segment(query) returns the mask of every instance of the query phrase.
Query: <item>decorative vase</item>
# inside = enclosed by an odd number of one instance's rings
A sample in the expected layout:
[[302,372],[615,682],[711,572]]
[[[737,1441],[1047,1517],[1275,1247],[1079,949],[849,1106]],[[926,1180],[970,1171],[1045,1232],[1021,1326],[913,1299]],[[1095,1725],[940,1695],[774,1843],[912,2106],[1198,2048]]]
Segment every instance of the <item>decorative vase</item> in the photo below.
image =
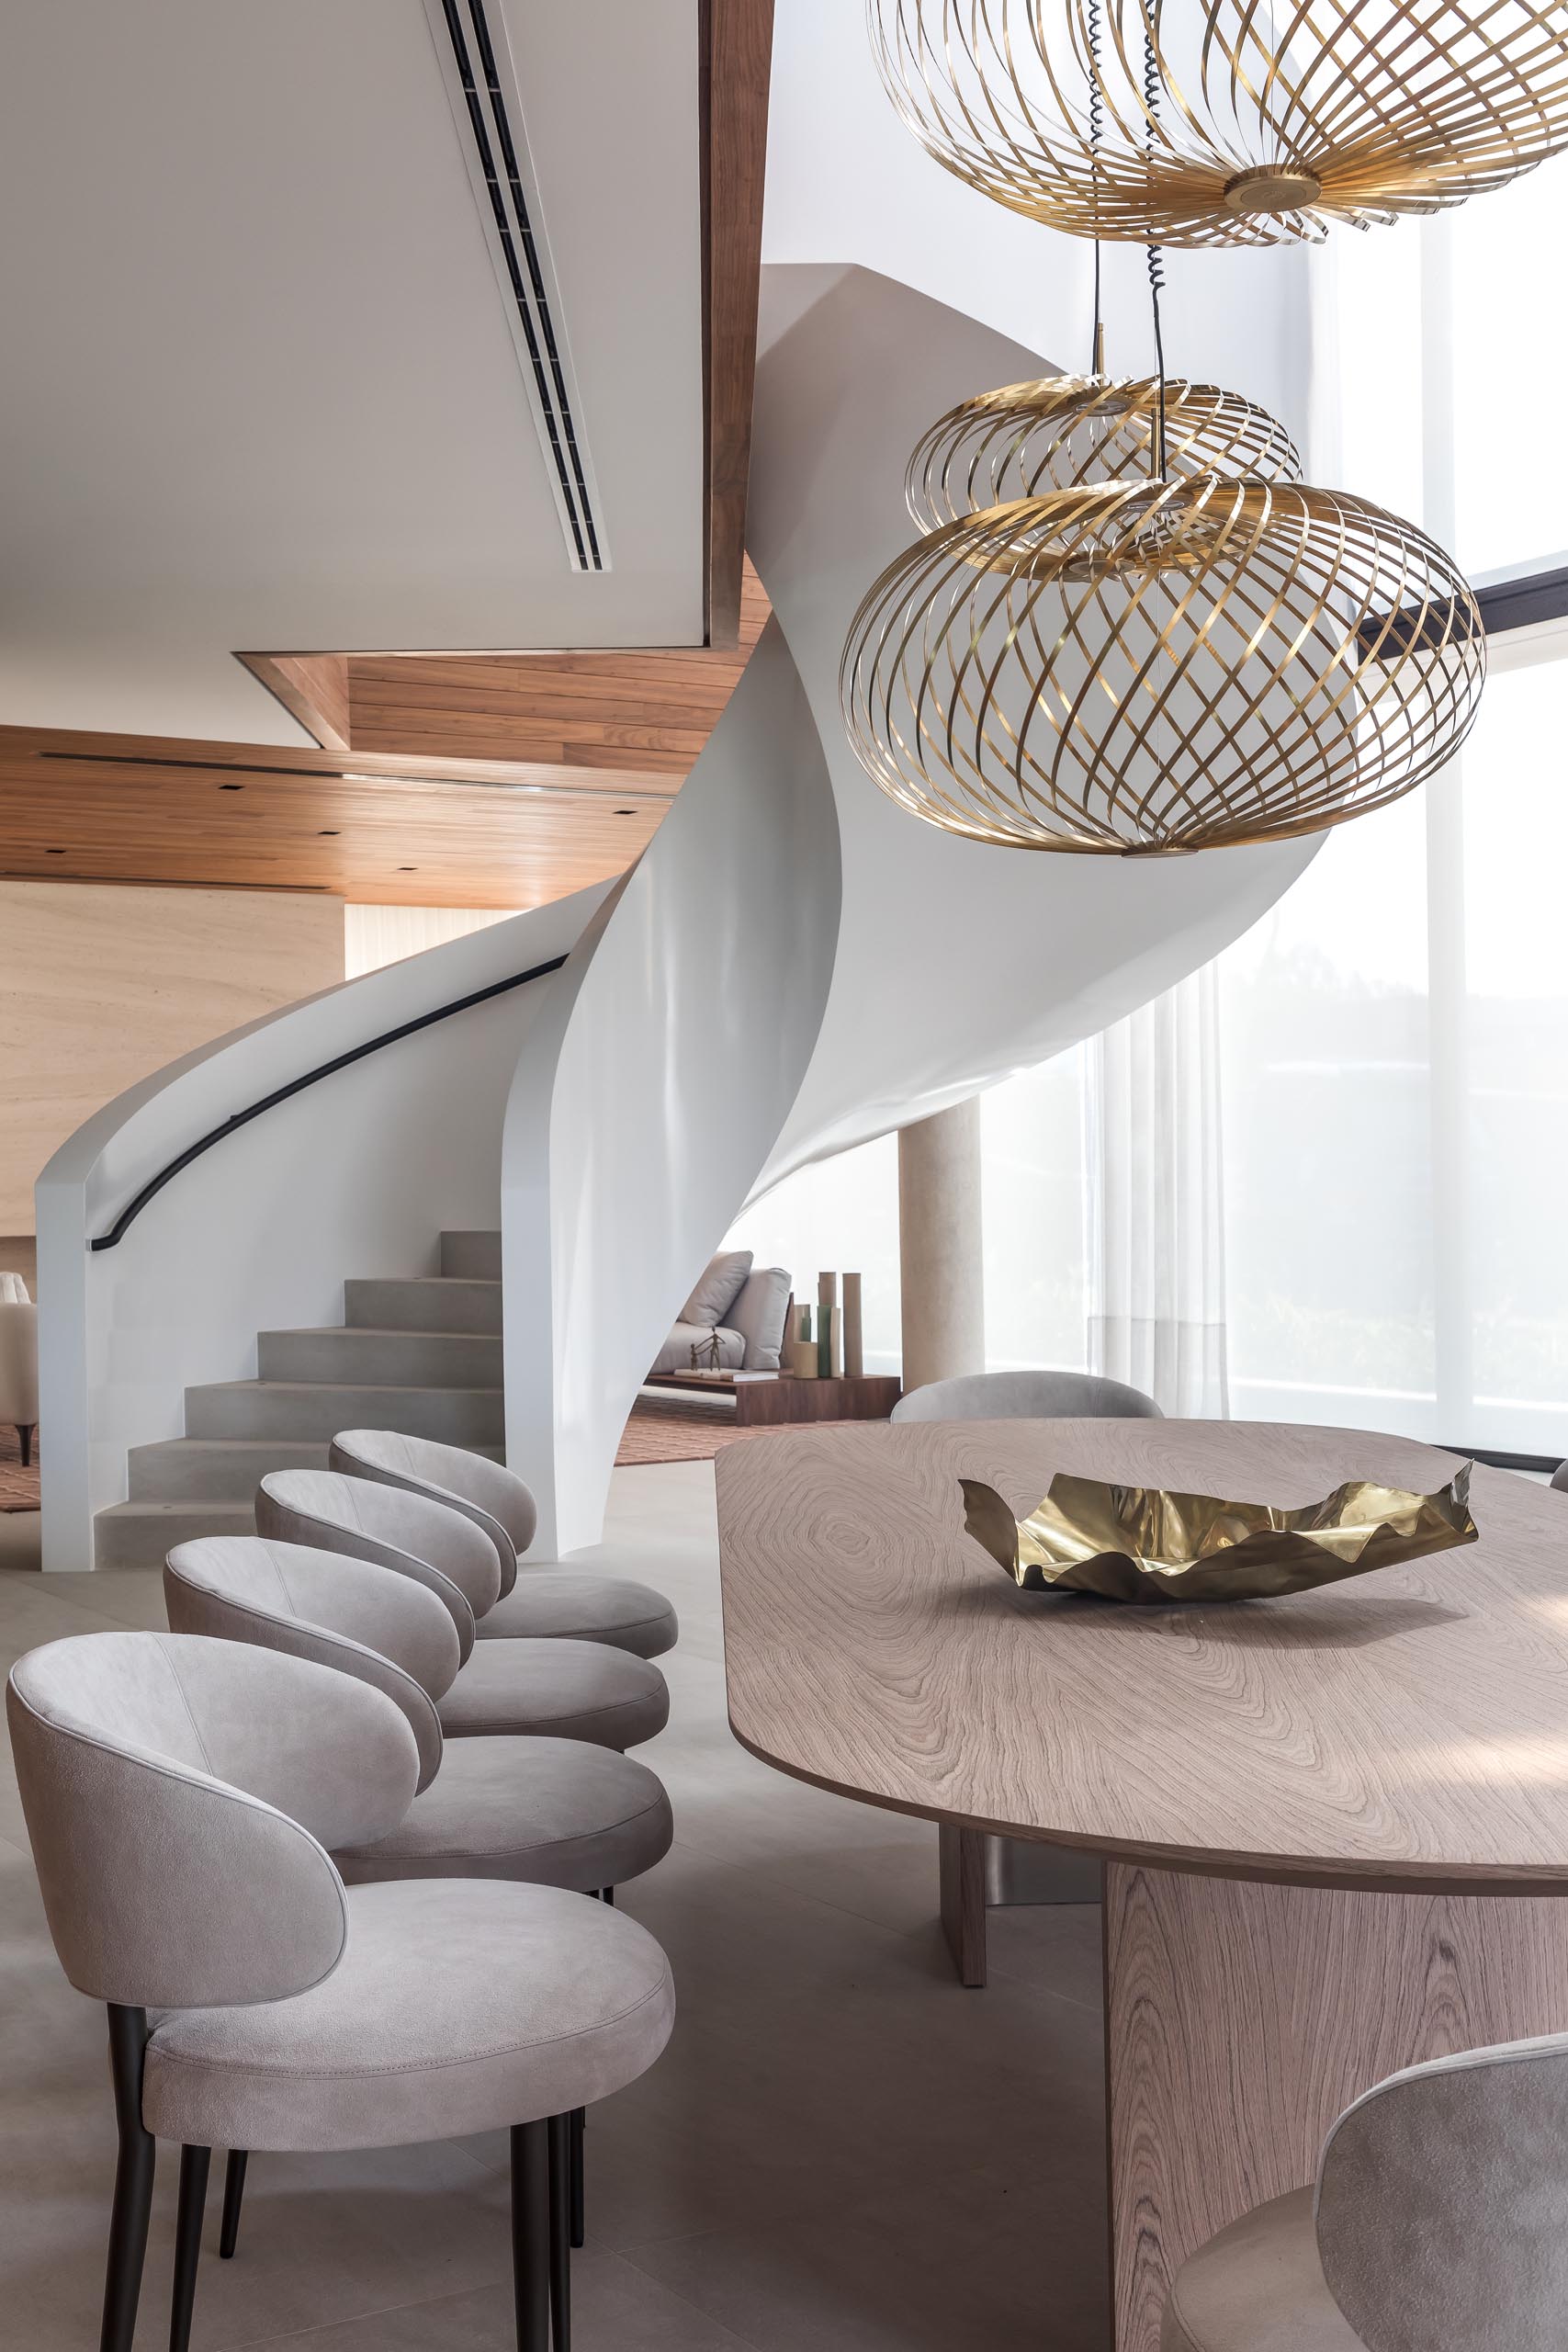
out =
[[833,1377],[835,1330],[838,1322],[837,1301],[837,1274],[823,1271],[818,1277],[818,1376],[824,1378]]
[[863,1377],[862,1273],[846,1272],[841,1275],[842,1295],[842,1371],[849,1378]]
[[815,1379],[818,1373],[818,1344],[812,1334],[812,1309],[803,1306],[796,1312],[795,1322],[785,1347],[785,1359],[789,1374],[795,1378]]

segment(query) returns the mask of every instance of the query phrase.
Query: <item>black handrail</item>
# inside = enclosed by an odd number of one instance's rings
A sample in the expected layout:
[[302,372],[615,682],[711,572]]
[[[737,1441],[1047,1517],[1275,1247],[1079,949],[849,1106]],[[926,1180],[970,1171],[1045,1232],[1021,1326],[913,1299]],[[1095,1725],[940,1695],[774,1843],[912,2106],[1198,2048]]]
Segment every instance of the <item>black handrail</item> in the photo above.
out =
[[91,1239],[90,1250],[96,1252],[115,1247],[141,1211],[172,1179],[209,1148],[278,1103],[377,1051],[446,1019],[560,969],[567,959],[563,954],[517,975],[494,983],[408,1022],[350,1050],[288,1082],[199,1138],[156,1174],[128,1204],[107,1233]]

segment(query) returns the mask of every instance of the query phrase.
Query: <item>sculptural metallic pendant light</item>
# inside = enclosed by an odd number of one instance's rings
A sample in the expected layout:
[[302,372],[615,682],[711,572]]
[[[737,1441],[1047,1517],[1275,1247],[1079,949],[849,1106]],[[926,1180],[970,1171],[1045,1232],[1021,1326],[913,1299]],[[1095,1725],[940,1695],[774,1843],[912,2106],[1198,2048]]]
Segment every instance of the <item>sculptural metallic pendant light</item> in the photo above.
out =
[[[1485,673],[1484,637],[1475,599],[1452,562],[1427,536],[1363,500],[1303,485],[1290,435],[1266,413],[1216,388],[1168,382],[1163,372],[1159,254],[1150,244],[1157,379],[1113,385],[1102,374],[1096,248],[1095,374],[1006,388],[963,403],[931,426],[910,458],[905,497],[924,537],[883,572],[852,621],[840,676],[843,717],[855,752],[879,787],[913,815],[980,842],[1080,854],[1164,854],[1311,833],[1399,797],[1449,760],[1472,723]],[[1046,6],[1076,32],[1074,56],[1089,93],[1080,125],[1090,209],[1070,221],[1041,203],[1017,204],[1061,225],[1150,240],[1171,229],[1146,200],[1128,217],[1105,209],[1123,161],[1105,130],[1116,108],[1102,58],[1102,9],[1110,8],[1114,56],[1131,75],[1124,21],[1133,9],[1144,50],[1136,125],[1145,200],[1167,161],[1162,0],[924,0],[973,68],[983,34],[1011,64],[1032,34],[1047,70]],[[868,0],[874,36],[889,12],[906,55],[930,60],[918,0]],[[1395,0],[1378,16],[1385,29],[1436,20],[1435,0]],[[1206,0],[1202,90],[1226,46],[1215,28],[1229,0]],[[1365,47],[1359,80],[1319,93],[1333,120],[1369,85]],[[1258,107],[1295,84],[1274,57]],[[1260,19],[1245,0],[1245,45],[1261,40]],[[1235,156],[1230,177],[1202,200],[1235,198]],[[1006,203],[1015,199],[994,175],[975,182]],[[1317,23],[1303,0],[1292,36]],[[1269,235],[1310,233],[1303,216]],[[1195,121],[1177,91],[1182,138]]]
[[850,741],[876,785],[910,814],[978,841],[1032,849],[1120,854],[1164,854],[1277,839],[1321,830],[1405,793],[1449,759],[1472,722],[1484,676],[1484,639],[1475,601],[1450,560],[1424,534],[1362,500],[1303,485],[1205,474],[1062,490],[965,514],[921,539],[889,566],[861,605],[849,631],[840,684]]
[[1010,209],[1078,236],[1187,246],[1275,243],[1320,239],[1334,219],[1362,226],[1438,210],[1499,186],[1568,146],[1568,0],[1293,0],[1272,16],[1255,0],[866,0],[874,50],[893,104],[930,153],[957,176]]
[[906,498],[911,516],[924,533],[984,507],[1094,483],[1145,480],[1158,471],[1157,454],[1162,440],[1166,471],[1178,475],[1212,472],[1284,481],[1300,479],[1301,460],[1288,432],[1267,411],[1225,390],[1179,379],[1109,380],[1102,373],[1089,377],[1060,376],[998,389],[959,404],[931,426],[913,452],[906,478]]

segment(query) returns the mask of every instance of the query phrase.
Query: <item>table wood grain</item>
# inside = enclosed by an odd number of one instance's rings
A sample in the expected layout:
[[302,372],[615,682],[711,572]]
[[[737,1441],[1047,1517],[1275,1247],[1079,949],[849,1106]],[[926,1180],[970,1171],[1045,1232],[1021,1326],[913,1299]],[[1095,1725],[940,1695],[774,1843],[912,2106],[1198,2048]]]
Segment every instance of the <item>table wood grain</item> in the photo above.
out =
[[1406,1440],[1356,1431],[1256,1423],[1064,1421],[870,1426],[778,1438],[721,1455],[717,1481],[730,1717],[739,1738],[780,1769],[860,1799],[942,1820],[1178,1869],[1308,1884],[1553,1894],[1568,1892],[1568,1497],[1478,1465],[1472,1492],[1478,1543],[1309,1594],[1266,1601],[1136,1609],[1077,1597],[1021,1594],[964,1532],[960,1476],[989,1480],[1021,1514],[1042,1498],[1056,1469],[1295,1506],[1352,1476],[1433,1489],[1453,1476],[1458,1458]]
[[1041,1499],[1055,1469],[1292,1506],[1359,1476],[1430,1490],[1451,1477],[1457,1458],[1390,1436],[1275,1425],[1139,1421],[897,1425],[823,1431],[728,1451],[717,1469],[730,1721],[747,1746],[787,1772],[943,1825],[943,1906],[969,1984],[984,1981],[963,1880],[982,1828],[1099,1850],[1104,1868],[1111,2271],[1116,2352],[1158,2352],[1161,2312],[1174,2271],[1208,2237],[1263,2199],[1311,2180],[1323,2134],[1344,2105],[1390,2071],[1456,2050],[1568,2027],[1568,1498],[1481,1467],[1472,1488],[1477,1544],[1286,1600],[1139,1609],[1071,1596],[1021,1595],[964,1532],[959,1476],[987,1478],[1021,1514]]

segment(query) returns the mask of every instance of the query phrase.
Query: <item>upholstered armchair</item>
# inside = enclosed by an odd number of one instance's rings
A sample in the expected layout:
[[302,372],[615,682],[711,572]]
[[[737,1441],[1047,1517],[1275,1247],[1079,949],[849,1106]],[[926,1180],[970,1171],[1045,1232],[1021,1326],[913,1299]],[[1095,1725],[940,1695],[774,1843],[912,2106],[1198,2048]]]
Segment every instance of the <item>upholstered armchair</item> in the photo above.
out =
[[653,1939],[621,1913],[555,1888],[482,1878],[424,1878],[349,1887],[330,1855],[387,1838],[410,1809],[420,1775],[419,1749],[406,1716],[384,1691],[312,1661],[215,1639],[130,1632],[77,1635],[28,1654],[12,1669],[6,1705],[22,1804],[55,1950],[73,1985],[107,2007],[119,2144],[106,2286],[103,2352],[131,2352],[159,2138],[182,2145],[171,2351],[187,2352],[210,2150],[345,2151],[510,2130],[519,2352],[547,2352],[552,2296],[564,2294],[568,2224],[564,2194],[570,2113],[637,2077],[664,2047],[673,2013],[669,1968]]
[[1568,2336],[1568,2034],[1465,2052],[1399,2073],[1380,2083],[1341,2113],[1326,2136],[1314,2184],[1262,2204],[1210,2240],[1177,2274],[1165,2312],[1160,2352],[1560,2352]]
[[33,1436],[39,1419],[38,1383],[38,1308],[28,1300],[19,1277],[8,1276],[5,1280],[21,1294],[0,1296],[0,1425],[10,1423],[17,1430],[23,1464],[30,1464]]
[[280,1541],[374,1561],[429,1588],[446,1605],[458,1635],[459,1668],[435,1696],[446,1737],[525,1733],[590,1740],[625,1750],[656,1736],[669,1720],[668,1690],[653,1663],[601,1642],[579,1639],[513,1638],[476,1644],[476,1626],[501,1597],[502,1564],[493,1541],[471,1518],[420,1494],[327,1471],[269,1472],[258,1485],[254,1510],[257,1533]]
[[571,1567],[531,1566],[521,1560],[534,1536],[537,1517],[533,1496],[525,1482],[504,1465],[464,1449],[396,1431],[358,1430],[339,1432],[331,1443],[329,1469],[352,1478],[378,1482],[443,1505],[471,1520],[493,1543],[502,1562],[500,1599],[476,1621],[477,1638],[572,1638],[600,1642],[650,1659],[674,1646],[679,1632],[675,1611],[663,1595],[637,1581]]
[[891,1419],[897,1421],[1034,1419],[1111,1419],[1163,1418],[1159,1407],[1145,1393],[1103,1375],[1050,1369],[1020,1369],[955,1376],[908,1391],[893,1408]]

